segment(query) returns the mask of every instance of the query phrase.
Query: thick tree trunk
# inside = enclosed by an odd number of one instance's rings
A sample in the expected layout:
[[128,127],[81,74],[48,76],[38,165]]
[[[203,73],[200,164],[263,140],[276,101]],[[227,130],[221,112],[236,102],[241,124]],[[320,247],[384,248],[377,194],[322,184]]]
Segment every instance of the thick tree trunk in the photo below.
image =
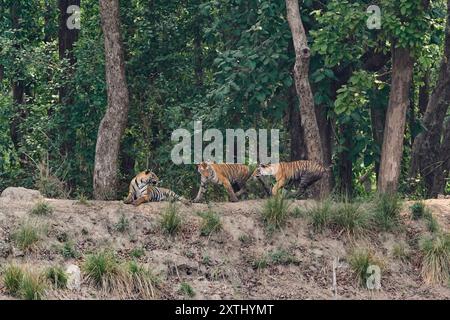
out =
[[[309,80],[309,66],[311,53],[307,41],[305,30],[300,15],[298,0],[286,0],[287,16],[292,35],[296,58],[294,69],[294,74],[296,89],[300,102],[300,106],[301,122],[305,137],[305,142],[307,150],[308,159],[323,163],[324,159],[320,134],[315,112],[313,95]],[[322,180],[321,197],[326,196],[330,191],[329,180],[327,176],[326,178]]]
[[423,125],[425,130],[416,137],[413,148],[410,175],[415,176],[419,171],[424,180],[427,191],[427,196],[435,197],[438,194],[432,190],[435,183],[435,179],[441,177],[443,168],[440,164],[440,158],[441,140],[445,116],[450,105],[450,0],[447,0],[448,9],[447,10],[447,23],[445,40],[444,55],[442,59],[439,75],[436,85],[430,97],[426,111],[423,118]]
[[382,150],[378,183],[378,191],[384,193],[396,192],[398,187],[403,149],[406,115],[409,103],[409,94],[411,85],[414,61],[408,49],[400,48],[394,48],[392,55],[393,64],[392,75],[392,81],[388,109],[387,109]]
[[106,77],[108,96],[108,107],[99,127],[96,149],[94,173],[93,181],[94,187],[94,197],[97,199],[114,199],[116,196],[116,191],[118,179],[118,158],[120,147],[121,138],[127,122],[127,118],[129,107],[129,95],[126,82],[124,58],[120,33],[119,6],[118,0],[100,0],[100,8],[102,28],[104,36]]

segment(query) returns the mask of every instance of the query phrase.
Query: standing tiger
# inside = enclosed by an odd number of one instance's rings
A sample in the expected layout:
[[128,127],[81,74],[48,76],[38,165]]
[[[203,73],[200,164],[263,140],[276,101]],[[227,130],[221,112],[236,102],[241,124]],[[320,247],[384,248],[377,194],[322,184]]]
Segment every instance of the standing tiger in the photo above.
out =
[[321,179],[325,174],[327,170],[324,166],[317,162],[308,160],[298,160],[300,161],[286,162],[282,162],[274,164],[260,164],[251,176],[258,177],[272,175],[276,177],[276,183],[272,190],[272,195],[276,195],[280,189],[290,182],[298,182],[300,191],[304,191],[315,182]]
[[140,173],[135,177],[131,181],[129,188],[129,192],[128,196],[124,201],[125,204],[132,204],[136,206],[146,202],[156,202],[173,199],[174,200],[179,200],[187,203],[187,200],[177,195],[172,191],[166,188],[156,187],[159,182],[159,178],[154,173],[149,170],[147,170]]
[[219,164],[207,162],[203,162],[198,165],[198,171],[201,176],[201,183],[200,188],[196,197],[193,201],[199,203],[202,199],[208,182],[216,184],[222,184],[228,193],[231,202],[237,202],[238,200],[237,196],[241,195],[245,190],[245,184],[251,175],[248,166],[241,164]]

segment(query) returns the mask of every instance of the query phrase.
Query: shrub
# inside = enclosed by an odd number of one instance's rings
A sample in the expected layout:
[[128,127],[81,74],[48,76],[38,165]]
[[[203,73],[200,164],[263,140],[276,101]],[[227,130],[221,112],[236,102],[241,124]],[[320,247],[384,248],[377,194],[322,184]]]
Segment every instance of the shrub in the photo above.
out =
[[51,205],[44,201],[40,201],[30,210],[30,214],[40,216],[47,216],[53,213],[53,209]]
[[425,282],[429,284],[444,284],[449,281],[450,265],[450,234],[441,234],[421,239],[419,246],[423,256],[421,273]]
[[166,234],[173,235],[177,233],[180,230],[182,222],[181,218],[178,213],[179,210],[176,204],[172,202],[170,202],[166,208],[161,220],[161,227],[162,229]]
[[278,194],[268,199],[265,203],[262,213],[263,220],[266,226],[269,231],[273,231],[278,228],[281,228],[284,224],[289,213],[289,209],[291,202],[287,200],[283,193],[278,193]]
[[210,236],[212,233],[220,231],[222,227],[222,222],[221,224],[220,216],[214,212],[210,210],[206,211],[208,212],[203,213],[199,213],[199,214],[203,219],[200,229],[200,234],[203,236]]
[[45,273],[46,277],[54,287],[58,289],[62,289],[66,288],[68,279],[68,276],[63,268],[59,266],[48,267]]
[[400,212],[402,207],[401,201],[398,195],[384,194],[378,194],[373,204],[374,218],[377,225],[381,230],[386,231],[390,231],[399,227],[401,222]]

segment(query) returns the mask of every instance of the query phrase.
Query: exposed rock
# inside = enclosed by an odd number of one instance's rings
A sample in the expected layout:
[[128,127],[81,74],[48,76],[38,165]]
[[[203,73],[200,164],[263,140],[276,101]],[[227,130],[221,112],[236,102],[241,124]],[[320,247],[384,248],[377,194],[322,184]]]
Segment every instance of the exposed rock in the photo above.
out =
[[67,286],[68,290],[79,291],[81,287],[81,273],[80,268],[76,265],[72,265],[67,266],[66,272],[68,276]]
[[12,200],[17,201],[32,201],[44,199],[40,192],[36,190],[28,189],[21,187],[8,187],[2,192],[0,197],[4,199]]

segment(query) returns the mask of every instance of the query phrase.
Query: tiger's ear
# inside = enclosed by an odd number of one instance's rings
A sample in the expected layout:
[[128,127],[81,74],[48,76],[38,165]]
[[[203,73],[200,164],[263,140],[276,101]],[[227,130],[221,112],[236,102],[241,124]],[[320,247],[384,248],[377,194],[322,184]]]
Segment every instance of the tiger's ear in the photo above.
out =
[[149,174],[151,172],[148,168],[145,172],[145,174]]

